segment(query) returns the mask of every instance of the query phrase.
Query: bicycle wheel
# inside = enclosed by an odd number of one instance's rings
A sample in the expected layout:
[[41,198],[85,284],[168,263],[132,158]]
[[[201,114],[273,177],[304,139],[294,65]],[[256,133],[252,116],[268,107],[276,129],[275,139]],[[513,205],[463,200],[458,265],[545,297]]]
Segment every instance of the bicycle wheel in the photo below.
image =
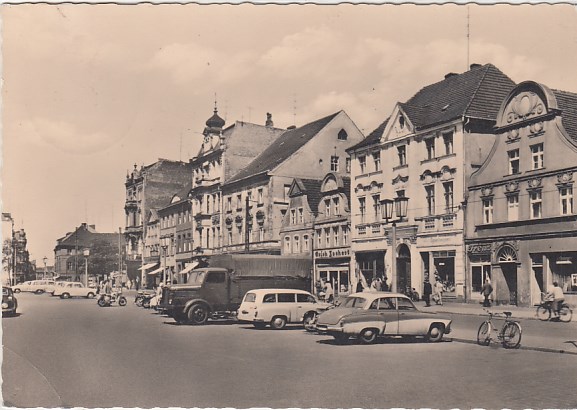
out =
[[561,307],[559,314],[560,314],[560,321],[565,322],[570,322],[572,318],[572,311],[570,307],[568,305],[564,304]]
[[504,326],[502,330],[502,341],[503,347],[512,349],[519,347],[521,339],[522,330],[520,325],[516,322],[507,322]]
[[539,305],[537,308],[536,313],[537,316],[540,320],[545,321],[549,320],[549,319],[551,315],[551,311],[544,306],[543,305]]
[[487,346],[490,344],[491,338],[492,324],[488,321],[484,321],[480,326],[477,333],[477,343],[482,346]]

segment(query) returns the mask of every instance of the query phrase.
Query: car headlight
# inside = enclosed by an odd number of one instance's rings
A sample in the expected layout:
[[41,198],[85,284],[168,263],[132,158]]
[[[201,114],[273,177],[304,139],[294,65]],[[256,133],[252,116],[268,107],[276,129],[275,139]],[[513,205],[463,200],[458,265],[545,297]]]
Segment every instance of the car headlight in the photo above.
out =
[[6,303],[2,303],[2,308],[8,308],[8,304]]

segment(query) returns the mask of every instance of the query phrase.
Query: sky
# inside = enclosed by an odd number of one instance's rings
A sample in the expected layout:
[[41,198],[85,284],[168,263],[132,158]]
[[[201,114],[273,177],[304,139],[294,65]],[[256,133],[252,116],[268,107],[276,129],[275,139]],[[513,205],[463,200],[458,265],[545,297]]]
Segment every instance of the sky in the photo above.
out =
[[237,119],[264,125],[268,111],[277,127],[298,126],[344,109],[366,136],[389,116],[397,101],[406,101],[422,87],[440,81],[449,72],[463,73],[471,63],[492,63],[515,81],[534,80],[555,89],[577,92],[577,7],[570,5],[417,6],[413,5],[156,5],[4,4],[0,8],[2,42],[1,211],[12,213],[16,229],[26,229],[30,254],[41,267],[44,255],[52,265],[55,241],[85,222],[96,225],[98,232],[114,232],[124,225],[125,177],[134,165],[148,165],[160,158],[187,161],[198,153],[205,121],[211,116],[216,99],[218,111],[230,126]]

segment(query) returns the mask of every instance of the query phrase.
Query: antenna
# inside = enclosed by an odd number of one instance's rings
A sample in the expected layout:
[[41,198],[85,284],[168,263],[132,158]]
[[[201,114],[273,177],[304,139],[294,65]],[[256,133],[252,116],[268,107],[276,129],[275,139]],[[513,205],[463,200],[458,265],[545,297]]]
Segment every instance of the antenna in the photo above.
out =
[[469,62],[470,60],[470,6],[471,5],[467,4],[467,57],[467,61],[466,70],[468,70],[470,66]]

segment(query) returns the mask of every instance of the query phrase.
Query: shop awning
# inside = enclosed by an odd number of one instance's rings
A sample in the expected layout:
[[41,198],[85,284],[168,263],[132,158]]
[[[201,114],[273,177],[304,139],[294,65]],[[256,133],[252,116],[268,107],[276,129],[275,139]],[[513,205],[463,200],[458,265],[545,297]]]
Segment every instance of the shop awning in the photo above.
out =
[[184,269],[179,272],[179,274],[183,274],[187,273],[195,268],[200,263],[196,262],[191,262],[193,263],[188,264]]
[[149,275],[154,275],[164,270],[164,268],[162,267],[147,273]]
[[151,263],[144,265],[137,270],[143,270],[141,271],[147,270],[157,265],[158,264],[156,261],[155,263]]

